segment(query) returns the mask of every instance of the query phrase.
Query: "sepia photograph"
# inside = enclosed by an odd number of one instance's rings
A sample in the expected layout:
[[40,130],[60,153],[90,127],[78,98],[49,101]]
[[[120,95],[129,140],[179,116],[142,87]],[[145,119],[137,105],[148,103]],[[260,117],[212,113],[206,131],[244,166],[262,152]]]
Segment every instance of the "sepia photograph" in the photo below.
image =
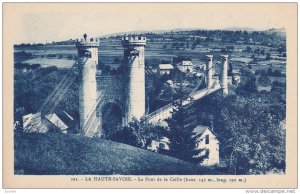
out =
[[[266,187],[295,188],[297,179],[297,122],[296,118],[297,92],[297,57],[295,53],[297,41],[297,3],[3,3],[3,24],[4,44],[11,46],[3,49],[12,57],[3,56],[4,106],[9,114],[4,117],[3,140],[3,162],[10,170],[4,171],[3,180],[7,187],[18,188],[37,188],[50,187],[52,181],[62,180],[68,183],[56,187],[86,188],[99,187],[112,188],[107,185],[101,187],[100,182],[115,184],[114,188],[149,188],[149,184],[159,188],[189,188],[220,187],[243,188]],[[260,178],[273,180],[261,187]],[[41,179],[41,183],[25,184],[31,180]]]

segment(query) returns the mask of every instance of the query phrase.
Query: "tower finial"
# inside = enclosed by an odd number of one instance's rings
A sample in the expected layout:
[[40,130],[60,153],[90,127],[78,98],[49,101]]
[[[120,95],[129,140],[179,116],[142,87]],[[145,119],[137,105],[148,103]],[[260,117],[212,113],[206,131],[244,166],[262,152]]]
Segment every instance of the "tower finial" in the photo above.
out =
[[87,35],[86,32],[83,36],[86,42]]

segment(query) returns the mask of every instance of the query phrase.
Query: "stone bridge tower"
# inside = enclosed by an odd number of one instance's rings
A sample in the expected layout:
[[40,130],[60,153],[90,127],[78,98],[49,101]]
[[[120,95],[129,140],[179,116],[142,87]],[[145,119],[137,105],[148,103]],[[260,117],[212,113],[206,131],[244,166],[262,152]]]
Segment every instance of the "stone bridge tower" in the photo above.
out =
[[213,55],[206,55],[207,59],[206,64],[206,83],[208,88],[211,88],[213,85]]
[[87,39],[87,35],[85,34],[81,40],[77,40],[76,45],[78,52],[79,61],[78,66],[80,80],[79,91],[79,104],[80,126],[81,132],[85,133],[85,129],[83,127],[87,120],[93,110],[93,108],[96,104],[97,100],[97,95],[96,76],[95,78],[96,72],[96,67],[98,63],[98,54],[99,40],[92,38]]
[[124,85],[125,97],[126,100],[125,105],[125,124],[127,124],[133,117],[140,118],[145,115],[145,72],[144,67],[145,69],[144,49],[146,44],[146,37],[140,36],[124,36],[122,39],[122,44],[124,48],[124,56],[125,64],[124,62],[126,72],[125,74],[124,81],[125,87]]
[[[112,125],[116,124],[116,128],[121,125],[123,126],[128,124],[134,116],[138,119],[145,115],[145,67],[144,50],[146,43],[146,38],[141,36],[124,36],[121,41],[124,48],[124,58],[123,62],[116,72],[105,72],[97,69],[98,59],[98,48],[100,43],[98,39],[88,38],[84,34],[84,38],[79,41],[77,41],[76,46],[78,50],[79,62],[80,87],[79,88],[79,103],[80,125],[81,132],[87,136],[95,137],[104,136],[111,132],[106,129],[110,129]],[[113,114],[115,117],[117,113],[117,120],[110,120],[109,117]],[[113,123],[109,123],[112,121],[117,121]]]
[[227,96],[228,94],[228,74],[227,76],[228,70],[228,55],[223,55],[221,56],[222,58],[221,75],[220,78],[221,78],[220,82],[223,96]]

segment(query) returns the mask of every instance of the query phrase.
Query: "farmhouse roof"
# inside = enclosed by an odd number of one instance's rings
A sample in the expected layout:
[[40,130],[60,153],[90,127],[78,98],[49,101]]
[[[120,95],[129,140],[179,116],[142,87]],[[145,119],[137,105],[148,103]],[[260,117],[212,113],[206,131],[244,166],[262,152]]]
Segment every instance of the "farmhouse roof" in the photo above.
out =
[[170,80],[165,81],[170,85],[174,84],[173,83],[173,82],[174,81]]
[[240,72],[236,70],[232,70],[232,74],[235,75],[240,75]]
[[203,73],[198,72],[194,74],[198,77],[200,77],[204,75],[204,73]]
[[193,66],[193,63],[190,61],[183,61],[181,62],[176,65],[185,66]]
[[169,64],[160,64],[159,67],[160,70],[169,70],[174,69],[173,65]]
[[206,129],[210,129],[209,128],[208,126],[199,125],[195,128],[194,128],[193,132],[197,134],[198,135],[200,135],[204,133]]
[[207,130],[214,136],[212,137],[218,141],[216,136],[211,130],[208,126],[199,125],[192,131],[196,134],[193,136],[197,136],[201,137],[203,133]]
[[57,127],[62,130],[66,130],[68,127],[54,112],[53,114],[49,114],[45,116],[47,120],[48,120]]

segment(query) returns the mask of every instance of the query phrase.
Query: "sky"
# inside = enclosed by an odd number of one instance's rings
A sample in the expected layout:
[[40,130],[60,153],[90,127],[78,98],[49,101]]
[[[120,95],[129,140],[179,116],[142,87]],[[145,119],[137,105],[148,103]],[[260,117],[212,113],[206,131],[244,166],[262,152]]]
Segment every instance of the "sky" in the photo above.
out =
[[15,43],[41,43],[81,38],[82,34],[87,33],[89,37],[96,37],[113,33],[133,31],[144,31],[165,30],[181,28],[220,29],[224,29],[233,27],[242,28],[252,28],[258,30],[263,30],[273,28],[284,28],[289,16],[288,14],[291,7],[289,4],[273,4],[267,3],[263,4],[245,3],[238,3],[234,4],[226,3],[155,3],[124,3],[72,4],[68,3],[60,4],[55,3],[45,4],[34,4],[28,3],[26,4],[16,4],[4,5],[4,23],[9,20],[9,24],[12,29]]

